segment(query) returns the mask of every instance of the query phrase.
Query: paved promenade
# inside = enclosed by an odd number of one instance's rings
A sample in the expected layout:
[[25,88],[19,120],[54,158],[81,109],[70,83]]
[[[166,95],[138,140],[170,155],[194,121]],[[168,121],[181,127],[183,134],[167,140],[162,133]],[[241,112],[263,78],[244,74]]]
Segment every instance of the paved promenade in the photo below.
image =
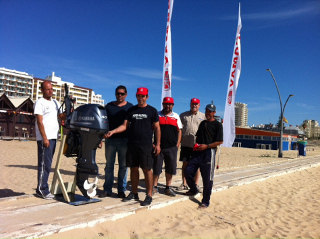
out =
[[[125,217],[143,210],[150,210],[159,208],[186,200],[201,200],[201,193],[192,198],[183,195],[182,193],[173,198],[164,195],[164,177],[159,182],[160,190],[160,194],[156,194],[153,198],[153,203],[148,207],[141,207],[139,202],[123,202],[118,198],[105,198],[100,202],[77,206],[70,205],[66,203],[54,200],[43,200],[30,195],[16,197],[0,198],[0,238],[30,238],[39,237],[73,229],[80,228],[90,227],[109,220],[114,220]],[[285,160],[280,162],[235,169],[226,171],[216,170],[214,181],[213,196],[215,191],[225,190],[231,187],[247,184],[258,181],[311,167],[320,166],[320,157],[302,157],[297,160]],[[173,178],[173,186],[178,187],[181,183],[181,178],[177,176]],[[144,199],[145,195],[143,185],[139,193],[140,199]]]

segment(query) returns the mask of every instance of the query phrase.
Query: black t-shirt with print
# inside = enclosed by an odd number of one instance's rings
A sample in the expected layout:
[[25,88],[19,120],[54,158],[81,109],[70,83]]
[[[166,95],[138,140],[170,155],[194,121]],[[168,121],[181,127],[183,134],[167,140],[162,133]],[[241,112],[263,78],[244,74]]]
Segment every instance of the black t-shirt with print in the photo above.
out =
[[125,119],[129,121],[130,123],[128,132],[129,134],[129,143],[136,144],[152,144],[153,132],[153,127],[152,129],[153,123],[160,121],[159,120],[159,116],[157,110],[153,107],[149,105],[145,107],[138,107],[138,105],[136,105],[131,108],[128,111]]

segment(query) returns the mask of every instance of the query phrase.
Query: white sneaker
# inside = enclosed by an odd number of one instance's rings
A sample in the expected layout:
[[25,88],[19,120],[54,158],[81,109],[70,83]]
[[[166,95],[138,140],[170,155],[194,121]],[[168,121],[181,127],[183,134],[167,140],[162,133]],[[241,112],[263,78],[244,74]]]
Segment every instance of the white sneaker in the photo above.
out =
[[39,197],[44,198],[42,199],[50,200],[55,199],[55,196],[53,194],[49,193],[47,195],[43,196],[37,193],[36,195]]

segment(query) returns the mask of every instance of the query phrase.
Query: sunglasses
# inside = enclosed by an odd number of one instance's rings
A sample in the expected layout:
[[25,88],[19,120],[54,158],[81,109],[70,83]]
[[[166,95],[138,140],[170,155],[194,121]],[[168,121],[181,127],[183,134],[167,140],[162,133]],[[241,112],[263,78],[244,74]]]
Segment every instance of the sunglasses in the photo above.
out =
[[126,93],[117,92],[116,95],[119,95],[124,96]]

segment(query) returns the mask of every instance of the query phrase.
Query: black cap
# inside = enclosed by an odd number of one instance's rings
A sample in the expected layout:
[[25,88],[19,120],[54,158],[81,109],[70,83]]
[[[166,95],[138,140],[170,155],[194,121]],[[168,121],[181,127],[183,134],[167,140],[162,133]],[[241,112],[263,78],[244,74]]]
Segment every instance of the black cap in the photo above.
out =
[[209,104],[204,108],[209,110],[211,111],[214,112],[216,111],[216,106],[213,104]]

